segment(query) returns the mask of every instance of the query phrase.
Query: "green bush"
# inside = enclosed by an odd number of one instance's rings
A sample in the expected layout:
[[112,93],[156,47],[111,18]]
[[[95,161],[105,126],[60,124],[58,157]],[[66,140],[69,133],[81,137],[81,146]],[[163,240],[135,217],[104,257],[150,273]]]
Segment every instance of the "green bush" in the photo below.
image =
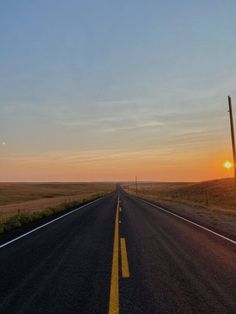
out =
[[9,219],[5,221],[4,227],[4,231],[9,231],[13,229],[18,228],[22,226],[20,219],[20,216],[18,215],[16,215],[9,218]]

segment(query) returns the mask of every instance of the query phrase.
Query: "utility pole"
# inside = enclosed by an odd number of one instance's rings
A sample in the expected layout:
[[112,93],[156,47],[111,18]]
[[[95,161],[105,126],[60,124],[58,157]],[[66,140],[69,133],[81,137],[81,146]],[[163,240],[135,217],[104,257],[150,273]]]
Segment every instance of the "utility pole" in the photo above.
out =
[[236,149],[235,140],[234,125],[234,121],[232,107],[231,98],[229,95],[228,98],[229,109],[230,121],[231,131],[232,147],[233,156],[234,170],[234,178],[235,190],[236,188]]
[[138,189],[137,176],[135,178],[136,190],[136,194],[137,196]]

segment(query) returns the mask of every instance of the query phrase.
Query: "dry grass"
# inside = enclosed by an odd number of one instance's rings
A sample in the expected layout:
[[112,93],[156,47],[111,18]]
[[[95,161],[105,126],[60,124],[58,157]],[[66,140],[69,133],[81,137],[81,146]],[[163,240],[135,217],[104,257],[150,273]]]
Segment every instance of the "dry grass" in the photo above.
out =
[[19,213],[25,213],[38,211],[57,206],[63,203],[67,203],[76,201],[80,201],[85,198],[106,194],[114,190],[115,186],[113,183],[0,183],[0,219],[4,219]]

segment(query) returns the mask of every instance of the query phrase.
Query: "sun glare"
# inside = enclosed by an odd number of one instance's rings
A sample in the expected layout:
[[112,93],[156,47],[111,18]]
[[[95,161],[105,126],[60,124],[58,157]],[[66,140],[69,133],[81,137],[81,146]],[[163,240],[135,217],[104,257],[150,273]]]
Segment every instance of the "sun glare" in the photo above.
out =
[[228,170],[232,169],[233,165],[232,162],[228,161],[227,160],[224,164],[224,168]]

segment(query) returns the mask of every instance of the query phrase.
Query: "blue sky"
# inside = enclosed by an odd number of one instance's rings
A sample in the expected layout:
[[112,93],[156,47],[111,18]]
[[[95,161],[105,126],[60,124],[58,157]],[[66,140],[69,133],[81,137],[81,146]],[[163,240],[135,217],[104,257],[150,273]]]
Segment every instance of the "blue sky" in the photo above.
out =
[[[130,170],[128,177],[139,171],[141,164],[146,164],[154,153],[157,159],[150,165],[161,165],[141,175],[145,179],[158,179],[160,173],[163,180],[196,180],[219,175],[212,166],[211,171],[204,176],[204,170],[195,174],[190,171],[183,176],[184,166],[181,162],[186,155],[186,161],[207,162],[215,166],[215,155],[231,158],[226,97],[229,93],[236,100],[236,1],[137,1],[84,1],[66,0],[14,1],[10,0],[0,4],[0,139],[7,144],[0,147],[3,180],[78,180],[121,179],[116,167],[124,174],[131,159],[140,158],[135,167]],[[171,174],[165,176],[167,164],[171,170],[179,167],[183,170],[172,179]],[[110,167],[107,172],[100,160],[105,158]],[[48,171],[52,163],[59,163],[54,173]],[[81,170],[89,159],[86,172]],[[54,176],[58,169],[63,169],[63,173]],[[77,169],[75,174],[69,171],[70,167]],[[27,174],[26,163],[30,168]]]

